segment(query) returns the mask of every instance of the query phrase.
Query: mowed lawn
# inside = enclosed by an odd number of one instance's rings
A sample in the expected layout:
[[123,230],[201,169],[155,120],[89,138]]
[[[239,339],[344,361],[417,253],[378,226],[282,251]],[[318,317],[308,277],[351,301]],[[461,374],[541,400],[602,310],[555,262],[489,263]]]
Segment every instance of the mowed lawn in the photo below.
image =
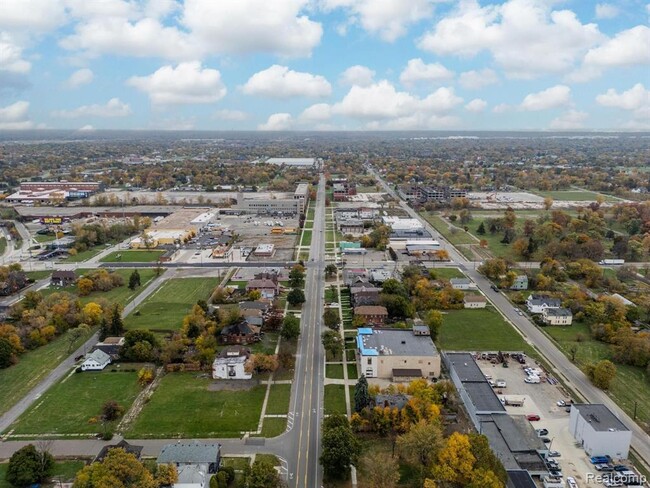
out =
[[550,197],[558,201],[580,201],[595,202],[598,196],[602,196],[604,200],[609,202],[618,200],[610,196],[590,191],[571,190],[561,191],[538,191],[539,194],[545,197]]
[[304,230],[300,244],[302,246],[308,246],[311,244],[312,236],[312,230]]
[[452,310],[443,314],[443,324],[437,342],[439,348],[443,350],[474,351],[529,351],[530,349],[518,332],[491,306],[484,309],[470,309]]
[[241,431],[253,431],[257,429],[266,389],[265,385],[255,386],[248,390],[236,391],[209,391],[208,387],[214,380],[199,376],[195,373],[172,373],[164,376],[150,400],[146,405],[127,434],[128,438],[160,438],[180,436],[188,438],[195,437],[239,437]]
[[68,434],[102,432],[102,426],[98,423],[94,424],[89,422],[91,418],[100,415],[102,406],[106,401],[115,400],[127,410],[134,401],[140,390],[136,372],[106,372],[90,372],[74,373],[52,387],[8,429],[13,431],[13,435],[36,436],[51,434]]
[[453,245],[478,244],[478,242],[468,233],[462,230],[462,225],[457,221],[454,225],[461,228],[455,232],[451,232],[450,223],[441,218],[439,215],[427,212],[422,212],[421,215]]
[[267,403],[266,414],[287,414],[289,409],[291,384],[273,384],[270,389],[269,398]]
[[174,330],[180,329],[184,317],[198,300],[207,300],[219,281],[217,278],[178,278],[168,280],[150,296],[132,313],[125,320],[126,329],[141,329]]
[[429,271],[435,273],[436,279],[446,279],[448,280],[454,278],[464,278],[465,276],[460,269],[456,268],[436,268],[438,267],[432,269]]
[[118,251],[111,253],[99,260],[102,262],[156,262],[163,255],[165,251],[159,250],[125,250],[123,251]]
[[69,333],[66,333],[46,345],[20,355],[18,363],[8,368],[0,369],[0,415],[5,413],[42,380],[66,358],[89,338],[90,333],[76,340],[70,347]]

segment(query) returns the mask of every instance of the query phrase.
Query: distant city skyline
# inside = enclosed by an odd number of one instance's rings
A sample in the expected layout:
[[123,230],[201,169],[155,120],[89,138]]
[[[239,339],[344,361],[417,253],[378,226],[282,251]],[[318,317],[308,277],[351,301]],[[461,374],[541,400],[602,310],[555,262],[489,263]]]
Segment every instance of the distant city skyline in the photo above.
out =
[[638,0],[597,1],[571,0],[446,1],[421,0],[4,0],[0,9],[0,130],[51,128],[89,131],[100,129],[315,130],[650,130],[650,2]]

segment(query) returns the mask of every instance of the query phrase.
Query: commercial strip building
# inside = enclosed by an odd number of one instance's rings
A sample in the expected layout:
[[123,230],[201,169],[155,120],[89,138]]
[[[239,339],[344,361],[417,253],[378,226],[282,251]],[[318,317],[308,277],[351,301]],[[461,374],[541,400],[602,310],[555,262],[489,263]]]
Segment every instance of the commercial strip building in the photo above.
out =
[[467,190],[457,188],[445,187],[434,187],[410,184],[401,186],[398,190],[400,196],[407,201],[415,203],[438,202],[446,202],[454,198],[467,197]]
[[206,212],[206,208],[183,208],[164,218],[147,230],[144,236],[134,238],[130,243],[130,248],[150,248],[162,245],[170,245],[187,241],[203,230],[212,220],[214,214],[210,212]]
[[14,193],[8,196],[4,201],[15,204],[25,204],[29,205],[40,204],[46,205],[63,201],[87,198],[101,190],[101,184],[94,182],[67,182],[27,182],[21,183],[20,188]]
[[304,158],[282,157],[278,157],[276,158],[269,158],[265,160],[258,160],[253,163],[265,163],[280,166],[308,169],[318,169],[322,163],[322,159],[318,158]]
[[293,193],[282,192],[272,193],[245,193],[241,192],[237,193],[237,204],[231,208],[231,212],[248,213],[263,215],[298,215],[305,213],[309,199],[309,184],[301,182]]

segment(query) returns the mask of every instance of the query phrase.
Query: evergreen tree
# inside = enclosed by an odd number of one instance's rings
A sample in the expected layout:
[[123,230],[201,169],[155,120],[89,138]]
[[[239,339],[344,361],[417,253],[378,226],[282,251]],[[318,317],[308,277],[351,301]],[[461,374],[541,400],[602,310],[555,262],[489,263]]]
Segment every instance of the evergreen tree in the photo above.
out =
[[483,220],[478,227],[477,229],[477,233],[480,235],[484,235],[486,232],[485,226]]
[[25,486],[42,481],[49,477],[54,466],[54,459],[48,452],[38,452],[34,445],[30,444],[15,452],[11,457],[8,466],[5,479],[14,486]]
[[117,337],[124,335],[125,329],[121,314],[121,309],[119,304],[115,304],[111,311],[110,319],[108,325],[107,336]]
[[368,383],[364,374],[359,378],[355,387],[354,396],[354,401],[355,403],[354,408],[356,412],[361,412],[362,410],[370,405],[370,398],[368,390]]
[[141,278],[139,273],[137,269],[135,269],[131,274],[129,278],[129,286],[128,284],[129,289],[134,290],[136,287],[141,286]]

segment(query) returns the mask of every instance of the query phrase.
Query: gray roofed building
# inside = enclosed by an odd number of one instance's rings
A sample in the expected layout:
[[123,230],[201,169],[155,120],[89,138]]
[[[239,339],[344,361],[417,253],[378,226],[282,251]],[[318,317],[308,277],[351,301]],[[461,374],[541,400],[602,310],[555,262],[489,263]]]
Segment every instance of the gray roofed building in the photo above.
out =
[[503,405],[488,382],[484,378],[484,381],[478,382],[464,382],[463,387],[468,394],[476,411],[487,412],[494,412],[505,411]]
[[222,446],[218,443],[205,443],[194,440],[175,443],[166,444],[161,450],[156,462],[159,464],[166,464],[170,463],[180,467],[186,465],[199,465],[204,466],[208,473],[213,473],[217,472],[220,463],[221,455],[220,450]]
[[627,459],[632,437],[632,433],[618,417],[606,406],[602,404],[572,404],[569,419],[569,430],[579,444],[589,456],[599,456],[608,455],[614,459]]
[[409,396],[402,394],[379,394],[375,396],[374,401],[375,406],[380,407],[385,407],[396,408],[400,411],[407,404],[409,400]]
[[611,431],[612,429],[626,431],[630,430],[623,423],[609,408],[602,404],[582,404],[576,403],[571,406],[578,410],[579,414],[584,418],[590,422],[594,430],[599,431]]
[[476,286],[472,280],[468,278],[451,278],[450,283],[453,289],[463,290],[475,288]]
[[478,382],[483,381],[487,381],[484,375],[471,354],[462,352],[457,353],[451,352],[446,352],[445,355],[449,363],[453,368],[457,377],[458,377],[460,381],[474,381]]
[[518,470],[507,470],[507,474],[508,478],[506,488],[538,488],[531,476],[529,472],[525,470]]

